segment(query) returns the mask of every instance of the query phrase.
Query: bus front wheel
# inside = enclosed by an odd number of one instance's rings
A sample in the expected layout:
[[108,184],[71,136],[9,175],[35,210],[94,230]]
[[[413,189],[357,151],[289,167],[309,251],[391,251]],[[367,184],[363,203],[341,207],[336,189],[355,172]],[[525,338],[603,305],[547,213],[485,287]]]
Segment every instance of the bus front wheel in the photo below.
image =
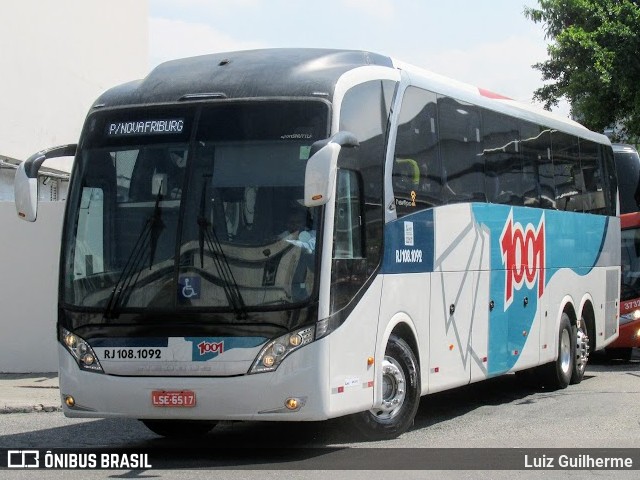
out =
[[172,438],[185,438],[202,436],[206,434],[216,426],[217,422],[213,421],[201,421],[179,420],[140,420],[151,431],[161,436]]
[[382,440],[394,438],[408,430],[413,423],[420,402],[420,381],[418,364],[414,353],[407,343],[399,337],[392,334],[386,348],[384,360],[381,365],[382,371],[382,404],[374,409],[353,415],[352,420],[357,430],[370,440]]

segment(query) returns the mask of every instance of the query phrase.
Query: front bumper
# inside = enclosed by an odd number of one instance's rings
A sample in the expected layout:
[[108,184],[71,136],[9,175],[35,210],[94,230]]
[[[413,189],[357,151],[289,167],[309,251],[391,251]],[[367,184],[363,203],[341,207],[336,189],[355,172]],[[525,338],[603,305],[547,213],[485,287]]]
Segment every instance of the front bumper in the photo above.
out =
[[[123,417],[143,419],[237,420],[294,421],[312,421],[330,419],[329,404],[330,390],[326,375],[327,363],[317,359],[328,359],[326,341],[320,340],[304,347],[288,356],[275,372],[227,377],[159,376],[117,376],[83,371],[62,345],[58,345],[60,362],[59,369],[60,392],[65,416],[87,418]],[[196,395],[196,404],[192,407],[156,407],[152,405],[152,391],[193,391]],[[302,400],[302,407],[294,412],[285,407],[286,400],[292,397]],[[70,395],[74,398],[75,404],[72,408],[66,405],[65,398]]]

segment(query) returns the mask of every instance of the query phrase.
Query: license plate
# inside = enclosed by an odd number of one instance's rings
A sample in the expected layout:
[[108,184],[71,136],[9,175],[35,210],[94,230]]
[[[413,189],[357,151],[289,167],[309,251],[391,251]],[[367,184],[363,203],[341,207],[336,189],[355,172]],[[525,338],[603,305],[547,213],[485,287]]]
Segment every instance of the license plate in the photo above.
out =
[[196,397],[195,392],[191,391],[152,391],[152,405],[158,407],[194,407],[196,404]]

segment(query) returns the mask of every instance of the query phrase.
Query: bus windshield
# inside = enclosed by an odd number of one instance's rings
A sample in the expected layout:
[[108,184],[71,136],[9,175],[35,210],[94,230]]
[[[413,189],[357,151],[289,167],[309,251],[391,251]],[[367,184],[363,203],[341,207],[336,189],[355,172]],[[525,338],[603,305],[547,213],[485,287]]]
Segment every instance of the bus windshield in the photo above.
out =
[[326,137],[328,108],[322,101],[219,104],[201,107],[103,112],[90,121],[76,166],[69,197],[70,222],[64,236],[66,259],[62,275],[64,304],[71,306],[103,309],[107,317],[127,309],[206,308],[234,312],[307,302],[314,292],[320,210],[302,205],[305,166],[312,142]]
[[627,145],[620,145],[614,145],[614,154],[617,172],[618,172],[618,180],[620,192],[620,213],[624,214],[637,212],[640,207],[639,203],[640,197],[640,158],[635,148]]

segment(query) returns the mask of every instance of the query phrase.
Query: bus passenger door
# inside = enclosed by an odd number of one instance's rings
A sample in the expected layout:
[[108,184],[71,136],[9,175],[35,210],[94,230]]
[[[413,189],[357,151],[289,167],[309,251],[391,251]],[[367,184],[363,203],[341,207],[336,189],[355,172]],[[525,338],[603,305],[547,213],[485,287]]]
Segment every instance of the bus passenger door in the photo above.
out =
[[434,257],[434,271],[432,275],[431,292],[429,346],[429,391],[433,392],[465,384],[486,377],[486,364],[488,331],[489,275],[490,263],[488,230],[476,222],[469,204],[455,204],[434,209],[435,240]]
[[470,380],[471,364],[471,330],[473,315],[473,289],[474,271],[464,272],[437,272],[433,274],[431,286],[431,299],[429,347],[429,392],[435,392],[462,385],[468,384]]

